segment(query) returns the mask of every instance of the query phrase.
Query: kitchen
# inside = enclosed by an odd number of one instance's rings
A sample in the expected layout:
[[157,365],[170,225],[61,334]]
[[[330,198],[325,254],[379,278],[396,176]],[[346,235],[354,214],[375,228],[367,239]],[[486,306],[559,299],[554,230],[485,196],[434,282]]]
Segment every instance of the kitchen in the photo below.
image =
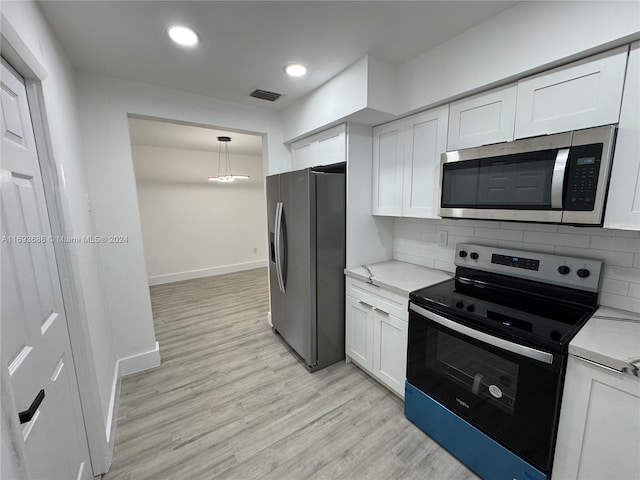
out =
[[[637,312],[637,243],[637,230],[606,229],[520,223],[440,220],[417,220],[415,214],[403,218],[401,205],[391,216],[371,215],[371,197],[365,192],[374,188],[372,162],[374,158],[371,126],[387,124],[394,119],[466,99],[473,95],[488,92],[574,62],[628,45],[638,36],[636,3],[607,4],[530,4],[525,2],[396,68],[370,55],[362,59],[305,98],[283,110],[281,117],[272,111],[252,111],[249,116],[236,106],[163,88],[86,72],[73,73],[78,90],[74,93],[65,74],[56,73],[62,68],[52,60],[61,56],[49,42],[40,40],[47,54],[39,53],[30,32],[43,32],[42,19],[26,5],[16,12],[3,8],[3,18],[13,30],[3,27],[3,36],[15,32],[54,74],[44,85],[54,97],[48,111],[63,120],[76,116],[68,108],[68,97],[80,96],[77,122],[82,126],[82,143],[88,164],[67,165],[70,176],[87,170],[92,212],[91,222],[82,212],[86,200],[83,194],[70,190],[77,227],[130,235],[130,244],[121,247],[101,246],[106,297],[95,296],[86,306],[96,313],[91,335],[109,320],[113,346],[97,345],[104,353],[100,380],[103,411],[109,411],[115,377],[115,357],[126,374],[157,365],[159,358],[153,327],[141,249],[135,196],[125,118],[128,112],[207,125],[222,125],[265,134],[268,138],[268,173],[276,173],[308,166],[282,146],[335,127],[338,141],[346,144],[347,182],[358,181],[348,201],[347,240],[347,268],[394,259],[452,272],[454,246],[458,243],[486,243],[487,238],[498,246],[541,252],[582,255],[594,248],[609,263],[599,303]],[[610,189],[608,205],[620,194],[620,208],[606,211],[605,226],[609,212],[634,218],[629,198],[635,187],[633,175],[617,175],[622,187]],[[86,252],[77,252],[85,261],[77,275],[88,280],[87,289],[98,282],[87,262],[97,262]],[[407,169],[397,172],[395,187],[384,186],[385,201],[403,191]],[[617,153],[622,152],[622,127],[626,97],[622,95],[622,118],[605,123],[619,125]],[[71,132],[62,131],[65,121],[51,127],[63,138],[71,138],[70,146],[80,144]],[[71,147],[54,143],[58,156],[79,159],[81,154],[67,151]],[[568,21],[576,13],[573,9],[580,9],[581,22],[590,22],[591,36],[583,35],[584,23]],[[562,32],[561,38],[536,33],[543,20],[551,32]],[[97,307],[100,301],[109,304],[111,318],[100,321],[106,309]],[[446,232],[445,246],[440,246],[441,232]],[[591,124],[565,129],[572,130],[596,126]],[[495,38],[495,31],[503,32],[501,38]]]

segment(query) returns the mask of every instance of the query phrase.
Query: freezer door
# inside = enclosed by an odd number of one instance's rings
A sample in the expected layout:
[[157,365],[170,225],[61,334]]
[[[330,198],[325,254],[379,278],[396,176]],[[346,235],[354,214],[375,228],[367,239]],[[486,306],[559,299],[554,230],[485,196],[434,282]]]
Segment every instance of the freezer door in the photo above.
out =
[[280,291],[277,271],[278,267],[276,260],[276,230],[275,226],[276,220],[276,213],[280,199],[280,175],[266,176],[267,202],[268,237],[269,275],[272,319],[279,314],[283,301],[283,293]]
[[315,217],[315,209],[311,209],[311,199],[315,198],[315,184],[307,169],[280,175],[280,201],[282,205],[281,230],[274,235],[281,235],[280,240],[281,249],[280,255],[285,293],[271,282],[272,302],[272,322],[277,331],[286,341],[304,360],[307,365],[312,366],[316,361],[315,301]]

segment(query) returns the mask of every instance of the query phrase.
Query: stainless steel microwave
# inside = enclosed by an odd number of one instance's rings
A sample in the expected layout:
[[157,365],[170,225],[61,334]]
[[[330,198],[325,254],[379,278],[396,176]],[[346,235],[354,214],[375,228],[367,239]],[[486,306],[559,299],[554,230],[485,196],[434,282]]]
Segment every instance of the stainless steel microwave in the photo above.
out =
[[439,214],[443,217],[532,222],[557,223],[576,225],[602,225],[616,133],[616,125],[593,128],[444,153],[441,158],[441,193]]

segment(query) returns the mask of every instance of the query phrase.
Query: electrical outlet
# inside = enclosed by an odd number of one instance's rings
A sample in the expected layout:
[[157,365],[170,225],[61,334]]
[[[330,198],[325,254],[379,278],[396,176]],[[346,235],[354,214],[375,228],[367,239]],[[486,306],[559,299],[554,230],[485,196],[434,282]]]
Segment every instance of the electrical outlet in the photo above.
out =
[[441,246],[447,246],[448,240],[448,232],[445,230],[442,230],[438,231],[438,245]]

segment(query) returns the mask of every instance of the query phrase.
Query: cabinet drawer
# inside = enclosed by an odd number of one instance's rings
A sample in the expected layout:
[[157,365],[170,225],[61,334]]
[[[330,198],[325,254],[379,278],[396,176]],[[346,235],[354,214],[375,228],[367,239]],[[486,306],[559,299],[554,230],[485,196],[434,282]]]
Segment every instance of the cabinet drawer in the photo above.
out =
[[382,287],[378,287],[346,276],[345,288],[346,286],[346,295],[350,296],[380,311],[394,316],[408,323],[408,297],[397,293],[386,290]]
[[610,51],[521,80],[518,84],[515,134],[515,138],[521,138],[556,133],[618,123],[628,50],[628,45]]

